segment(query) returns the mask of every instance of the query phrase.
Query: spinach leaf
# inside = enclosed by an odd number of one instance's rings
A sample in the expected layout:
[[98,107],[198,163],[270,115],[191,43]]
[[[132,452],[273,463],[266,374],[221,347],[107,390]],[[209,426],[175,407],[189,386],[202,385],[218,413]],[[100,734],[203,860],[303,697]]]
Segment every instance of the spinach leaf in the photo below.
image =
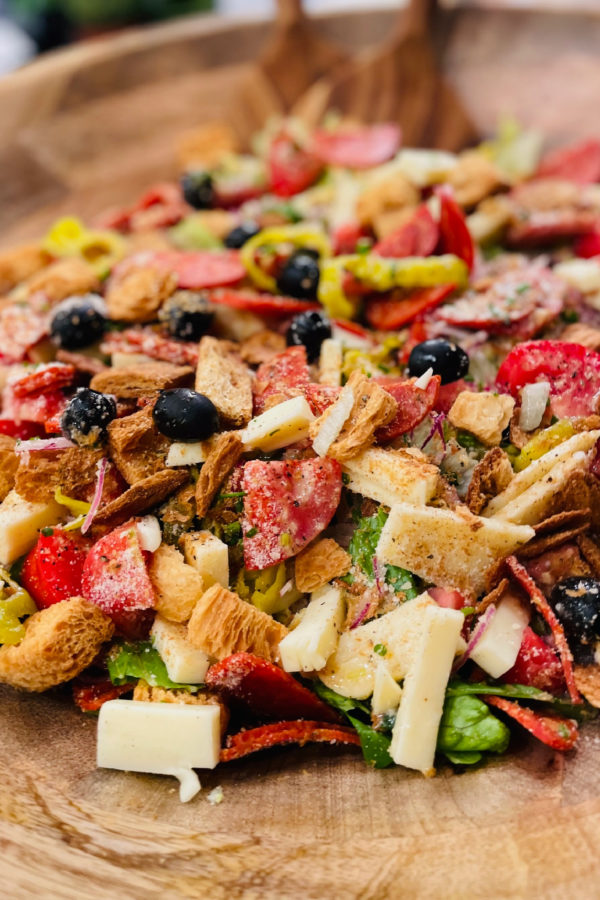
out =
[[142,679],[152,686],[168,689],[184,689],[195,693],[201,685],[181,684],[173,682],[168,676],[166,667],[158,652],[148,640],[135,643],[124,642],[120,644],[112,651],[107,660],[107,666],[110,678],[114,684],[119,685],[138,679]]
[[445,751],[445,755],[449,760],[451,762],[456,765],[473,765],[481,761],[483,754],[477,751]]
[[449,682],[447,689],[447,696],[455,696],[484,694],[507,697],[513,699],[523,699],[550,702],[555,699],[551,694],[534,687],[526,685],[502,684],[491,685],[484,683],[471,683],[463,682],[458,679],[454,679]]
[[456,759],[456,754],[489,752],[502,753],[507,749],[510,737],[510,732],[507,726],[492,714],[486,704],[473,695],[464,695],[454,696],[450,695],[446,698],[438,736],[437,749],[444,753],[450,752]]
[[[388,517],[384,509],[380,508],[374,516],[360,518],[351,540],[348,549],[354,565],[361,569],[369,582],[373,583],[375,579],[373,563],[382,529]],[[415,577],[408,570],[392,565],[385,565],[385,580],[395,591],[404,593],[407,600],[418,596],[419,592]]]
[[322,681],[315,681],[312,685],[313,690],[322,700],[341,712],[346,713],[356,710],[358,710],[370,716],[369,707],[363,702],[343,696],[329,688]]
[[347,717],[359,735],[363,756],[366,762],[376,768],[384,768],[394,764],[390,755],[389,750],[391,742],[391,738],[383,732],[377,731],[354,716],[348,715]]

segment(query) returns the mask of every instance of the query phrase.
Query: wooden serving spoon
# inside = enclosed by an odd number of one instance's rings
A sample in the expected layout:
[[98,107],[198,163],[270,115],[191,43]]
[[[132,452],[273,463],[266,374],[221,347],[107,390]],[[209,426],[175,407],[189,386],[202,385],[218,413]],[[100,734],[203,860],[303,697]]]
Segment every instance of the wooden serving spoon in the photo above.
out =
[[245,76],[241,91],[236,99],[232,117],[235,129],[243,143],[247,144],[253,135],[262,128],[270,117],[287,115],[294,104],[311,86],[348,61],[348,56],[344,51],[321,36],[303,11],[301,0],[277,0],[277,14],[272,35],[257,62]]
[[389,41],[382,47],[367,50],[339,67],[310,87],[291,110],[310,127],[315,127],[328,109],[338,110],[346,116],[361,121],[396,121],[402,126],[404,145],[425,146],[455,150],[462,148],[478,136],[461,101],[438,69],[431,34],[438,0],[409,0],[407,7],[399,14],[397,26]]

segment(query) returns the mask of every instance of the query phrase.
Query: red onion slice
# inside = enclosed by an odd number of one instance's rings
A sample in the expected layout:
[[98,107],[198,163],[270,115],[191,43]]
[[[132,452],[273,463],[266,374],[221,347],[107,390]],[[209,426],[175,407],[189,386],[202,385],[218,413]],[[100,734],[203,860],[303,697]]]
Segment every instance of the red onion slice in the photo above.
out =
[[46,439],[38,438],[25,441],[17,441],[14,449],[16,453],[24,454],[31,451],[54,450],[68,449],[77,446],[66,437],[55,437]]
[[98,476],[94,496],[90,508],[82,525],[80,533],[85,534],[90,528],[101,501],[104,484],[105,476],[108,465],[108,460],[103,457],[98,463]]
[[453,672],[455,672],[463,666],[465,662],[469,659],[479,643],[492,620],[496,612],[496,608],[494,604],[490,604],[478,621],[473,631],[470,636],[467,646],[463,654],[455,663],[453,667]]

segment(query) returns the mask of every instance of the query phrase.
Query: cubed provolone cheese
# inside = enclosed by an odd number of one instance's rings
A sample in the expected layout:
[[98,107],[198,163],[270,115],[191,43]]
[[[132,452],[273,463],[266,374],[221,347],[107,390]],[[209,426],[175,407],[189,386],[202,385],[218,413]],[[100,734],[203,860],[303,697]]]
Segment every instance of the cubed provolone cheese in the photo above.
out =
[[169,678],[175,683],[184,684],[202,684],[210,664],[210,658],[205,652],[194,647],[187,638],[187,627],[168,620],[158,614],[155,619],[151,631],[151,636],[154,646],[165,664]]
[[54,525],[63,520],[66,510],[53,500],[47,503],[32,503],[21,497],[15,490],[11,490],[0,505],[0,564],[9,565],[33,547],[38,537],[38,531],[47,526]]
[[440,721],[442,714],[446,689],[465,616],[460,611],[437,607],[429,607],[424,611],[423,624],[417,650],[404,680],[401,699],[392,735],[390,754],[395,763],[428,774],[432,774]]
[[197,705],[162,703],[117,699],[104,703],[99,712],[97,747],[97,766],[130,771],[175,776],[180,782],[180,798],[183,803],[193,798],[200,788],[200,782],[194,768],[214,768],[219,761],[220,745],[220,708],[217,704]]
[[173,442],[170,446],[166,458],[166,465],[169,467],[188,466],[200,464],[205,462],[211,447],[210,441],[201,441],[199,442]]
[[227,545],[209,531],[185,533],[182,544],[185,562],[195,568],[202,576],[206,590],[216,583],[227,589],[229,585],[229,554]]
[[249,449],[257,449],[269,452],[285,447],[302,440],[308,437],[310,423],[314,420],[314,416],[306,399],[302,396],[297,396],[276,405],[250,421],[240,435],[245,447]]
[[402,694],[402,690],[390,673],[388,666],[384,657],[378,661],[375,673],[373,694],[371,704],[372,711],[374,715],[383,715],[396,712],[400,702]]
[[302,611],[300,623],[287,634],[279,644],[279,651],[283,668],[288,672],[317,671],[323,668],[336,648],[345,615],[345,606],[343,592],[340,588],[329,585],[325,585],[312,593],[308,606]]
[[514,665],[522,642],[523,634],[529,620],[529,613],[517,596],[507,595],[497,604],[495,612],[471,655],[471,659],[493,678],[498,678],[506,672]]

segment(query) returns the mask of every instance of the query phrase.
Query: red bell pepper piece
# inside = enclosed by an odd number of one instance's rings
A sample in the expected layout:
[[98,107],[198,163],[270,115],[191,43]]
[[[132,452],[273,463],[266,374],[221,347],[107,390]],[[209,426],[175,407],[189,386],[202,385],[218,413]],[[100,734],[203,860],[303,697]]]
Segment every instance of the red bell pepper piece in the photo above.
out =
[[353,254],[357,252],[357,244],[361,239],[370,237],[371,232],[364,226],[356,222],[350,222],[336,228],[331,235],[333,250],[334,255]]
[[365,314],[368,322],[374,329],[386,331],[400,329],[421,314],[440,305],[455,289],[455,285],[450,284],[429,288],[415,289],[405,296],[397,299],[392,296],[388,297],[375,297],[367,301]]
[[320,304],[288,297],[257,292],[245,289],[222,288],[213,290],[210,294],[211,302],[233,308],[252,312],[258,315],[279,317],[292,316],[303,312],[322,309]]
[[543,715],[506,698],[488,695],[484,695],[482,699],[487,703],[499,709],[512,718],[544,744],[560,751],[565,751],[573,749],[578,737],[578,728],[576,720],[555,716]]
[[323,722],[339,722],[340,718],[334,710],[291,675],[273,663],[246,652],[241,652],[232,655],[213,665],[208,671],[205,678],[206,685],[212,689],[217,690],[229,701],[241,704],[253,714],[262,718],[275,719],[287,718],[300,719],[317,719]]
[[360,740],[357,733],[351,727],[340,725],[334,726],[316,721],[283,721],[240,732],[227,738],[226,745],[221,751],[220,758],[221,762],[226,762],[241,758],[258,751],[295,742],[301,746],[309,742],[339,743],[360,746]]
[[464,214],[454,197],[452,189],[445,185],[437,188],[436,193],[440,200],[440,242],[443,252],[453,254],[464,260],[470,271],[473,267],[475,254],[474,243],[468,228]]
[[504,683],[530,685],[542,690],[558,695],[562,694],[566,687],[562,665],[555,651],[538,635],[528,626],[525,630],[517,658],[514,664],[501,678]]
[[307,189],[316,181],[323,169],[323,162],[312,153],[298,146],[290,135],[282,131],[272,142],[269,150],[268,161],[268,170],[271,189],[276,195],[283,197],[289,197]]

